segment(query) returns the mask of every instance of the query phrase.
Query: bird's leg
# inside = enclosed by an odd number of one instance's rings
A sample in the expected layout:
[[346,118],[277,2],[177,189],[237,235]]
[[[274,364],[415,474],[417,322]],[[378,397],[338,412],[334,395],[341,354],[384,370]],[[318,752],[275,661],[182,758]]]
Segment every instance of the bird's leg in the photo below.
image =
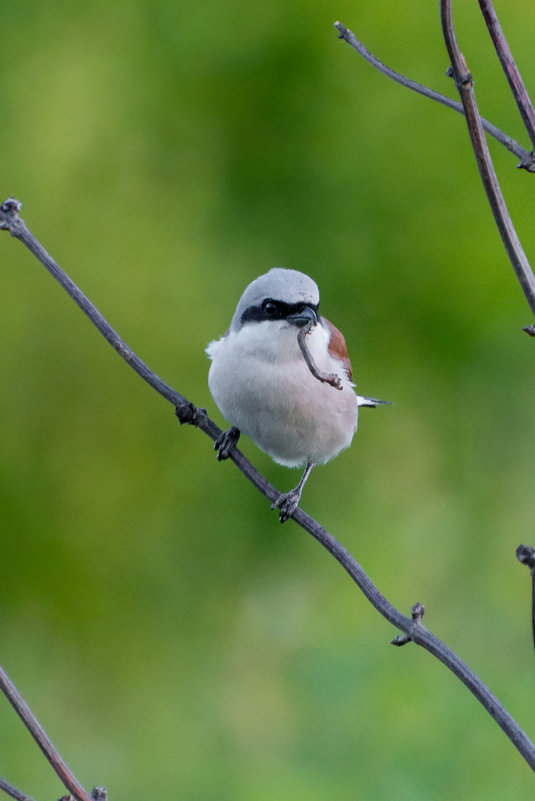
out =
[[296,487],[288,492],[280,495],[272,504],[271,509],[279,508],[279,518],[281,523],[286,522],[294,513],[298,506],[304,486],[310,474],[312,469],[315,465],[311,462],[308,462],[300,481]]
[[239,439],[240,435],[239,429],[233,426],[225,431],[223,431],[219,437],[215,441],[214,448],[217,452],[217,457],[219,461],[228,459],[232,450],[236,445]]

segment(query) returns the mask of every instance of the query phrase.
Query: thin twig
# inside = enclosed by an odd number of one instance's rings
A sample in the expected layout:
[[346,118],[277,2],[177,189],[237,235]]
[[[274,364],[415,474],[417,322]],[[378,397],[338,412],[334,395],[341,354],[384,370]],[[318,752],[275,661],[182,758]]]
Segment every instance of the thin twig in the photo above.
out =
[[[339,563],[378,612],[395,627],[409,635],[412,641],[425,649],[445,665],[471,692],[495,720],[531,768],[535,771],[535,746],[511,715],[482,681],[454,652],[420,623],[416,627],[414,620],[403,615],[384,597],[359,564],[339,542],[335,537],[302,510],[298,508],[292,516],[296,523],[314,537]],[[122,347],[117,347],[114,342],[123,342],[115,332],[111,340],[108,334],[112,329],[102,316],[34,237],[18,215],[21,203],[11,198],[0,206],[0,225],[21,241],[41,262],[74,299],[97,328],[124,358]],[[129,350],[130,356],[126,361],[156,390],[174,404],[177,397],[181,400],[177,410],[178,420],[197,426],[213,440],[222,432],[210,419],[205,410],[195,406],[165,384],[134,354]],[[248,461],[239,450],[233,448],[229,457],[261,493],[272,502],[281,495]]]
[[59,778],[70,793],[79,801],[91,801],[91,797],[76,778],[63,759],[53,744],[34,714],[2,667],[0,665],[0,689],[9,701],[54,770]]
[[[9,230],[12,236],[20,239],[61,285],[79,307],[89,318],[116,351],[144,380],[148,381],[155,390],[177,407],[186,407],[190,405],[183,396],[174,390],[153,372],[129,347],[98,310],[71,279],[64,272],[38,241],[29,232],[24,221],[17,215],[23,205],[14,198],[10,196],[0,208],[0,229]],[[12,222],[6,225],[6,214]],[[185,415],[188,409],[184,408]]]
[[34,799],[16,788],[4,779],[0,777],[0,789],[7,794],[18,801],[34,801]]
[[306,325],[299,329],[297,337],[298,344],[307,365],[313,376],[321,382],[329,384],[339,390],[343,389],[341,378],[337,375],[333,373],[325,373],[319,370],[306,343],[306,337],[310,332],[312,328],[316,323],[311,320]]
[[535,147],[535,111],[532,103],[509,47],[491,0],[479,0],[479,4],[492,40],[504,72],[506,76],[531,142]]
[[464,57],[460,51],[454,33],[451,9],[451,0],[440,0],[441,20],[444,38],[452,66],[452,73],[464,107],[467,124],[483,185],[505,248],[532,311],[535,315],[535,277],[512,222],[496,174],[485,137],[473,87],[473,82]]
[[[400,84],[463,115],[465,113],[462,103],[454,100],[406,77],[387,66],[371,53],[355,35],[340,22],[334,22],[335,26],[339,32],[339,38],[344,40],[378,71]],[[524,148],[517,142],[486,119],[481,118],[482,124],[485,130],[519,159],[518,168],[524,169],[529,172],[535,172],[535,156]]]
[[534,648],[535,646],[535,550],[533,547],[524,545],[519,545],[516,551],[517,560],[530,568],[532,591],[532,612],[531,616],[532,622],[532,633]]

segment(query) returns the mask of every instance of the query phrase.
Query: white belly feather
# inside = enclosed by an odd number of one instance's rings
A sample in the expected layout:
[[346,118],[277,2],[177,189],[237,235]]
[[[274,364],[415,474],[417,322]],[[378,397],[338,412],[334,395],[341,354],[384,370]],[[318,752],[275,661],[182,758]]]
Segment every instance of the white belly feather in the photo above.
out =
[[209,345],[206,351],[212,360],[208,381],[210,390],[223,416],[276,461],[288,467],[296,467],[310,461],[316,464],[328,461],[349,445],[357,428],[358,412],[357,396],[339,361],[332,358],[327,351],[329,332],[321,325],[316,325],[307,337],[307,345],[319,369],[340,375],[344,389],[339,390],[315,378],[308,369],[298,345],[296,328],[282,321],[275,327],[273,320],[244,326],[236,333],[230,333]]

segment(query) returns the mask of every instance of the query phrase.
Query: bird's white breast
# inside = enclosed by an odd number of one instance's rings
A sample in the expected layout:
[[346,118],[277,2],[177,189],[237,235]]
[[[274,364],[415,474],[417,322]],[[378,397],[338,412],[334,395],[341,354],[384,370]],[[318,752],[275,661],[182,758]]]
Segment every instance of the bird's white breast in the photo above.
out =
[[341,363],[328,353],[329,331],[320,324],[316,325],[305,340],[319,370],[339,374],[344,388],[339,390],[315,378],[307,366],[298,345],[296,327],[284,321],[264,321],[243,326],[236,332],[230,332],[208,346],[207,352],[212,360],[208,380],[210,390],[223,416],[276,461],[290,467],[297,467],[307,462],[324,463],[349,446],[357,427],[358,413],[357,397]]

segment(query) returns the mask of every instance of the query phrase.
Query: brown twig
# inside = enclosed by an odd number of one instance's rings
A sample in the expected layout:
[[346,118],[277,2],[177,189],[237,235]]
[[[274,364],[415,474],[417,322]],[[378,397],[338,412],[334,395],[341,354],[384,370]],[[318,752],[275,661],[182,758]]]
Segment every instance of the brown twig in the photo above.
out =
[[16,788],[4,779],[0,777],[0,789],[5,793],[18,801],[34,801],[34,799]]
[[[78,781],[53,744],[34,714],[2,667],[0,665],[0,689],[9,701],[45,756],[59,778],[70,793],[79,801],[91,801],[91,796]],[[7,790],[3,786],[1,789]]]
[[[421,624],[415,626],[414,620],[403,615],[384,597],[352,555],[341,545],[335,537],[301,509],[297,508],[292,516],[296,523],[314,537],[336,560],[356,584],[367,599],[382,616],[401,631],[409,635],[412,642],[422,647],[444,664],[463,683],[490,714],[526,761],[535,772],[535,746],[519,725],[491,691],[471,669],[447,646]],[[56,279],[123,358],[159,393],[174,404],[179,398],[179,404],[176,411],[180,421],[194,425],[214,440],[221,434],[221,430],[208,416],[205,410],[195,406],[180,394],[173,390],[147,367],[125,344],[93,305],[38,242],[18,215],[21,205],[13,197],[0,206],[0,228],[7,230],[27,247]],[[228,456],[261,493],[272,502],[280,496],[280,492],[255,469],[239,450],[233,448]]]
[[[339,22],[334,23],[339,33],[339,38],[344,40],[378,71],[405,87],[410,89],[463,115],[465,112],[462,103],[454,100],[406,77],[387,66],[365,47],[363,43],[356,37],[354,33]],[[481,118],[482,125],[486,131],[519,159],[518,167],[532,173],[535,172],[535,156],[524,148],[510,136],[502,131],[486,119]]]
[[473,87],[473,82],[464,57],[458,46],[454,32],[451,8],[451,0],[440,0],[441,21],[443,33],[451,64],[453,77],[461,98],[471,140],[483,185],[505,248],[532,311],[535,315],[535,277],[517,234],[508,211],[487,145]]
[[321,382],[327,383],[339,390],[343,390],[342,381],[338,375],[331,373],[325,373],[319,370],[306,343],[306,337],[310,332],[312,328],[316,323],[312,320],[300,329],[297,335],[297,340],[304,359],[312,375]]
[[524,564],[530,568],[532,588],[532,633],[534,648],[535,646],[535,550],[533,547],[524,545],[519,545],[516,551],[516,555],[517,559],[520,563]]
[[496,51],[516,102],[526,129],[533,146],[535,146],[535,111],[532,103],[509,47],[491,0],[479,0],[479,4]]

